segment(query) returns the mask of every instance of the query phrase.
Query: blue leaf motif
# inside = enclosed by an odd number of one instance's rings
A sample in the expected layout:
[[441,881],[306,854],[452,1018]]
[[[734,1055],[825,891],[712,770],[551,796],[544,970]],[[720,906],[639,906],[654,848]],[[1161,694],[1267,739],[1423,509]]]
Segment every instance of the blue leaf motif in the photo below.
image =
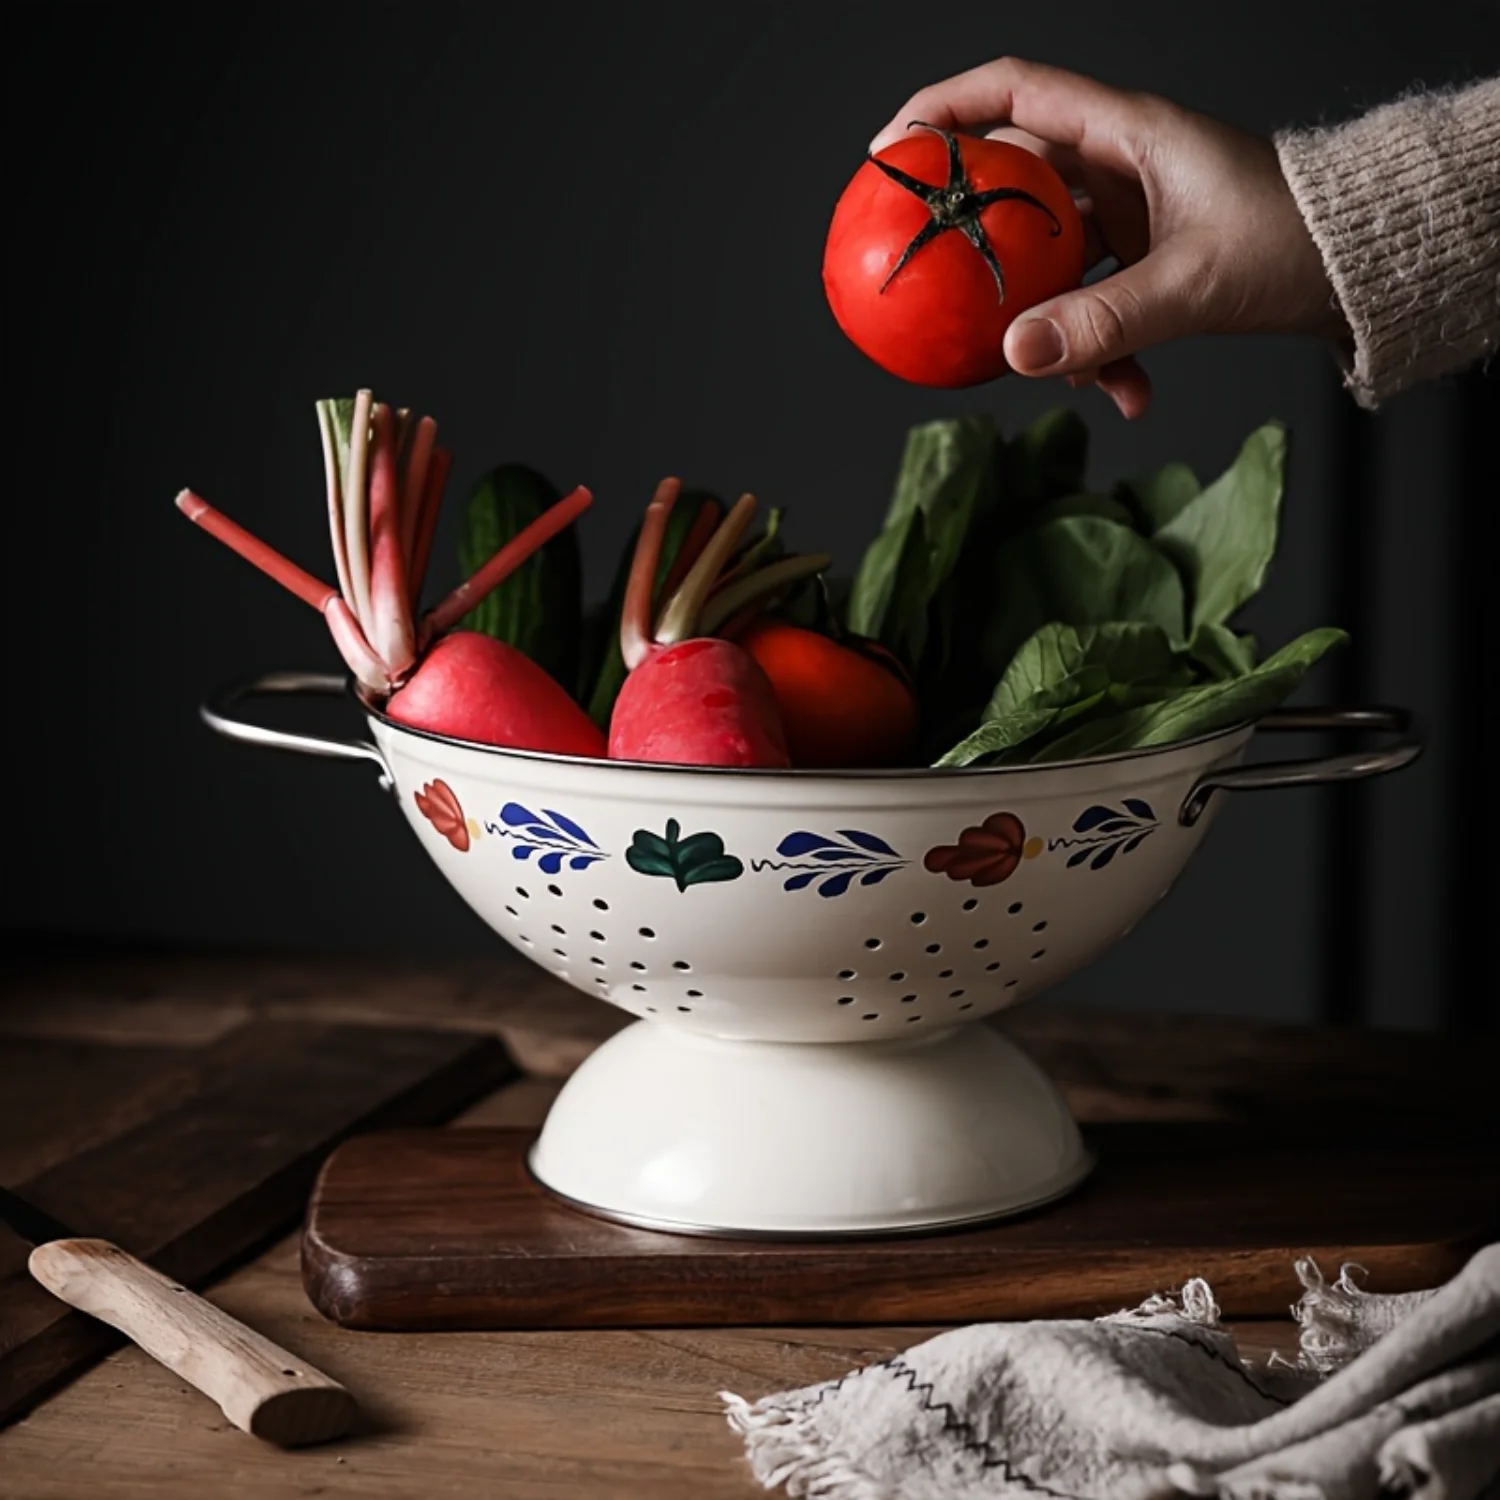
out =
[[891,874],[897,867],[888,865],[869,870],[861,876],[860,881],[861,886],[872,886],[878,884]]
[[594,856],[586,855],[576,855],[568,861],[569,868],[576,871],[580,871],[586,869],[594,861]]
[[777,852],[786,858],[795,858],[833,847],[832,841],[821,835],[809,831],[801,830],[787,835],[777,846]]
[[530,837],[545,842],[551,842],[556,840],[556,832],[553,828],[540,824],[533,824],[524,828],[523,832]]
[[1133,852],[1149,835],[1155,831],[1154,827],[1149,828],[1138,834],[1127,842],[1122,852],[1126,854]]
[[508,802],[501,808],[501,817],[504,822],[512,827],[525,824],[534,824],[538,821],[535,814],[528,809],[515,802]]
[[1108,820],[1118,815],[1114,809],[1104,806],[1096,805],[1087,809],[1077,817],[1073,826],[1074,831],[1080,833],[1092,831]]
[[533,846],[527,845],[515,845],[512,849],[513,858],[517,860],[524,861],[528,859],[533,850]]
[[1066,863],[1068,868],[1074,868],[1080,865],[1087,860],[1092,850],[1091,848],[1085,848],[1076,852],[1069,857]]
[[796,874],[788,878],[784,883],[784,891],[795,891],[805,889],[820,872],[813,870]]
[[826,898],[841,896],[847,891],[857,871],[849,870],[832,875],[824,880],[818,889],[819,895]]
[[830,847],[809,851],[812,858],[824,861],[846,861],[852,858],[859,858],[849,850],[835,845]]
[[1150,804],[1139,798],[1123,798],[1123,806],[1138,818],[1152,821],[1156,821],[1156,816]]
[[1098,831],[1102,833],[1118,833],[1133,829],[1138,826],[1134,819],[1116,817],[1100,825]]
[[839,829],[840,836],[857,846],[870,852],[894,858],[900,858],[896,850],[883,840],[870,833],[849,829]]
[[1105,847],[1097,853],[1091,864],[1091,870],[1101,870],[1109,865],[1121,847],[1120,843],[1113,843]]
[[578,824],[569,818],[551,809],[543,809],[544,815],[561,831],[576,841],[592,848],[597,848],[596,844]]
[[538,861],[539,868],[547,875],[555,875],[559,873],[565,855],[560,851],[549,851],[541,855]]

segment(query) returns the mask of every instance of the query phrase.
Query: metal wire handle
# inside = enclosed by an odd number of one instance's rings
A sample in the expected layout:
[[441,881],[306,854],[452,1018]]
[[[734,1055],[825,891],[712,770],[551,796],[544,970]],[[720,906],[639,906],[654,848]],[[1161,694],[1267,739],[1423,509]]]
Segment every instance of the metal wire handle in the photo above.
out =
[[1272,762],[1212,770],[1199,777],[1185,799],[1179,813],[1180,824],[1191,828],[1201,817],[1215,792],[1271,789],[1345,782],[1385,774],[1414,762],[1423,748],[1416,720],[1407,710],[1383,707],[1341,709],[1314,708],[1278,710],[1263,717],[1257,727],[1272,731],[1365,731],[1399,735],[1397,742],[1380,749],[1364,750],[1302,761]]

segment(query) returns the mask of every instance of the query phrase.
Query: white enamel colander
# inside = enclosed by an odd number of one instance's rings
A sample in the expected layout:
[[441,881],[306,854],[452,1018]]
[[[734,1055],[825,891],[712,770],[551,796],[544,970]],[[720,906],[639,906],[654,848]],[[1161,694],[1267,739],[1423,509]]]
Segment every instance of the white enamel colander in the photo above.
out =
[[1167,893],[1207,830],[1221,790],[1303,785],[1375,775],[1409,763],[1419,752],[1407,715],[1394,710],[1286,711],[1261,720],[1260,729],[1378,730],[1399,736],[1391,747],[1299,763],[1241,766],[1255,726],[1245,725],[1183,744],[1056,765],[882,772],[728,771],[575,759],[475,745],[400,726],[362,703],[374,741],[333,741],[271,730],[230,715],[235,701],[259,694],[347,693],[343,678],[282,672],[227,689],[202,710],[213,729],[241,742],[376,764],[423,847],[466,901],[510,944],[562,980],[641,1019],[596,1050],[561,1091],[531,1156],[543,1184],[582,1207],[634,1223],[688,1232],[826,1235],[911,1232],[1015,1213],[1070,1190],[1091,1165],[1075,1125],[1052,1082],[995,1029],[969,1024],[1042,991],[1100,955]]

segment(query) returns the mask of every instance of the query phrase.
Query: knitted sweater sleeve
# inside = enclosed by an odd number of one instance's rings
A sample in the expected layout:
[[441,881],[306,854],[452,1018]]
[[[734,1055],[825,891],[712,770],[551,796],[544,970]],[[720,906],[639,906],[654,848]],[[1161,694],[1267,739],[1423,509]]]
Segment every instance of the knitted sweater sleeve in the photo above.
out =
[[1500,77],[1456,91],[1425,94],[1388,104],[1342,126],[1278,134],[1276,145],[1284,174],[1322,258],[1353,342],[1343,356],[1348,386],[1361,405],[1371,408],[1417,382],[1460,371],[1500,348]]

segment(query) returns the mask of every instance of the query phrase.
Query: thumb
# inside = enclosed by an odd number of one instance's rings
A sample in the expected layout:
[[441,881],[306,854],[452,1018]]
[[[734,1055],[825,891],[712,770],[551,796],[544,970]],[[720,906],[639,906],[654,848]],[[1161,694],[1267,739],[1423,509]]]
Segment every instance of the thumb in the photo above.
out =
[[1016,373],[1033,376],[1074,374],[1099,369],[1162,342],[1203,330],[1193,289],[1199,277],[1185,256],[1160,250],[1100,281],[1028,310],[1007,331],[1004,354]]

